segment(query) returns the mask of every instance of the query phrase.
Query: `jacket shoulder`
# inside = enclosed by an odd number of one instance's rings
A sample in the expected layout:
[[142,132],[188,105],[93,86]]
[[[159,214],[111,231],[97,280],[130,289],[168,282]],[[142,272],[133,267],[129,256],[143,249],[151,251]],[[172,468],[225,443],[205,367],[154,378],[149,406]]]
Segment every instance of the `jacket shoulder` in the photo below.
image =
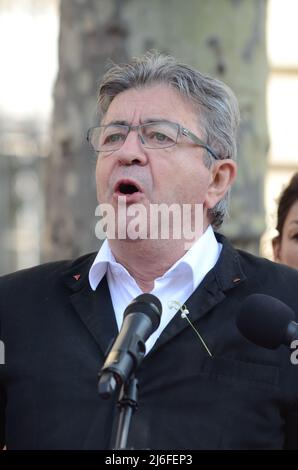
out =
[[65,273],[72,270],[81,269],[83,266],[87,268],[91,265],[95,256],[95,253],[91,253],[82,256],[74,260],[67,260],[55,261],[46,263],[7,274],[0,277],[0,289],[15,289],[20,288],[24,289],[24,286],[31,284],[35,286],[44,282],[50,283],[54,280],[60,278]]
[[245,267],[246,271],[254,271],[257,275],[262,276],[273,276],[277,278],[281,281],[283,280],[287,282],[290,280],[292,280],[297,282],[298,278],[298,270],[294,269],[282,264],[277,263],[265,258],[253,255],[253,254],[240,250],[236,250],[243,266]]
[[248,253],[238,250],[240,262],[247,277],[248,282],[252,285],[255,292],[258,293],[262,293],[277,298],[291,307],[298,317],[298,312],[297,308],[298,300],[298,270],[288,267],[288,266],[276,263],[265,258],[258,257]]

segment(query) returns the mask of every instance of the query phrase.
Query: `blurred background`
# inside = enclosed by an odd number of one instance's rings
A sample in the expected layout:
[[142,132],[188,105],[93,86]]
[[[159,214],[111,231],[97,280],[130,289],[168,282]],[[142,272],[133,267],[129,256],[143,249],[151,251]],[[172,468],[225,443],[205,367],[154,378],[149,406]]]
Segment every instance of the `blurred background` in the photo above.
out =
[[94,172],[96,160],[86,142],[86,129],[99,122],[96,116],[96,98],[97,88],[108,61],[121,62],[153,48],[173,55],[203,72],[219,78],[231,86],[239,100],[242,117],[239,135],[239,178],[232,192],[230,217],[222,230],[237,246],[272,258],[270,239],[275,235],[276,201],[283,187],[298,168],[297,120],[298,96],[298,0],[156,0],[27,0],[0,0],[0,54],[1,59],[0,94],[0,274],[31,266],[47,260],[64,259],[97,249],[100,243],[94,236],[96,197]]

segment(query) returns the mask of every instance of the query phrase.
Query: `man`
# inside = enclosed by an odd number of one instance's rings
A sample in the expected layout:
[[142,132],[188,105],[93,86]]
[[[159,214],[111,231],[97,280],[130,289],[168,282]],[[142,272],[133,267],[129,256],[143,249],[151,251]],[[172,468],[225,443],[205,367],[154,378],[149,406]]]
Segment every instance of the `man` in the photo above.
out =
[[[298,376],[287,349],[268,350],[254,345],[243,338],[237,329],[235,319],[244,299],[255,292],[279,298],[293,309],[297,309],[297,272],[234,249],[224,237],[213,232],[222,222],[227,209],[227,194],[236,174],[236,131],[239,118],[236,98],[224,84],[178,62],[173,58],[157,54],[147,54],[129,64],[114,67],[106,73],[99,91],[99,104],[102,115],[101,125],[89,131],[88,138],[98,155],[96,175],[99,202],[114,208],[118,235],[104,243],[98,254],[86,255],[72,262],[56,262],[3,277],[0,281],[0,329],[6,352],[6,363],[2,376],[2,402],[6,409],[5,442],[10,449],[109,449],[113,440],[112,428],[117,412],[115,405],[117,396],[105,401],[97,393],[98,375],[109,347],[120,329],[125,308],[131,300],[143,292],[151,292],[161,300],[163,309],[160,326],[147,342],[147,354],[136,373],[139,383],[139,407],[132,419],[127,447],[137,449],[270,449],[297,448]],[[175,238],[172,220],[168,239],[150,237],[149,223],[155,223],[150,211],[154,204],[174,205],[179,208],[185,205],[191,208],[191,226],[194,226],[195,206],[202,207],[202,229],[190,239],[183,235]],[[141,222],[149,222],[145,236],[131,236],[132,209],[137,205],[147,210]],[[124,222],[117,217],[123,208],[127,217]]]

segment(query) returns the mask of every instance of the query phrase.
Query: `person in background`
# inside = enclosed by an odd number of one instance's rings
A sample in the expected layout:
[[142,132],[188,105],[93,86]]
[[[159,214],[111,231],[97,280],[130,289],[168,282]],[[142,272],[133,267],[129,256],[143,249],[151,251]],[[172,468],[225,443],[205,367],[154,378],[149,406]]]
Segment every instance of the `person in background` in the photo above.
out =
[[277,225],[276,227],[278,234],[272,241],[274,256],[274,261],[285,264],[293,268],[298,269],[298,172],[296,172],[288,185],[282,192],[279,198],[277,216]]

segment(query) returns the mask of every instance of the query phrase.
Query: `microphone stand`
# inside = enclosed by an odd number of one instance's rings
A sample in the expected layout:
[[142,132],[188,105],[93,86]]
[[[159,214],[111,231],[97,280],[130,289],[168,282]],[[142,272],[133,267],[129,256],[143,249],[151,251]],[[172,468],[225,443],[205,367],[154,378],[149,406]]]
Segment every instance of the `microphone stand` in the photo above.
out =
[[[122,326],[118,335],[104,362],[99,375],[98,390],[99,394],[103,399],[107,399],[111,397],[120,384],[121,386],[118,402],[120,409],[116,434],[116,442],[112,449],[126,449],[130,424],[133,412],[137,409],[137,395],[138,383],[135,377],[134,372],[140,364],[144,357],[146,352],[146,348],[145,344],[150,335],[159,327],[162,310],[162,305],[159,299],[151,294],[146,293],[138,296],[129,304],[124,313]],[[114,423],[115,419],[113,419],[111,440],[113,440],[114,432]]]
[[130,424],[133,412],[137,410],[138,381],[133,374],[126,382],[122,384],[119,394],[118,407],[120,408],[116,433],[115,446],[112,447],[112,449],[119,450],[123,450],[127,449],[127,443],[129,431]]

